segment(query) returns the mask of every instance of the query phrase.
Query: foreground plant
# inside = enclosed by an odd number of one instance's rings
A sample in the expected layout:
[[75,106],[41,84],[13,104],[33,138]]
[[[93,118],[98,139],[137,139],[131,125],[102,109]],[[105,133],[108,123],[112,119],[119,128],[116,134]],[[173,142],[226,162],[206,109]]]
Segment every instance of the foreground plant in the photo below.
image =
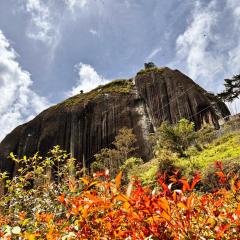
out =
[[[240,180],[236,177],[229,177],[223,172],[221,163],[216,163],[216,174],[219,178],[219,187],[215,192],[201,193],[194,190],[201,185],[199,174],[189,182],[177,172],[171,177],[164,175],[158,177],[154,189],[142,185],[136,178],[126,187],[121,186],[122,172],[112,181],[108,171],[104,173],[97,173],[92,177],[82,177],[81,172],[74,169],[71,159],[58,148],[54,148],[52,156],[44,159],[37,159],[43,161],[37,165],[42,167],[42,171],[36,169],[32,166],[28,172],[20,171],[19,175],[6,181],[6,175],[4,175],[7,191],[1,200],[0,229],[0,237],[4,239],[106,239],[225,239],[240,239]],[[39,179],[48,179],[49,164],[45,162],[50,162],[55,171],[51,181],[47,181],[45,185],[39,184]],[[64,166],[63,162],[71,162]]]

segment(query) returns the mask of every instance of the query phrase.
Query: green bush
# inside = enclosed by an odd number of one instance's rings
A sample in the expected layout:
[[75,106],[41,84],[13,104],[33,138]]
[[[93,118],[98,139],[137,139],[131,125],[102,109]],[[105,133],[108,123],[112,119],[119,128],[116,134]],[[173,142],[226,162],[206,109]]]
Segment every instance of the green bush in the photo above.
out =
[[217,138],[217,134],[215,128],[213,126],[209,125],[205,125],[204,127],[197,132],[197,138],[196,140],[197,144],[201,146],[201,147],[205,147],[206,145],[211,143],[213,140]]
[[133,130],[125,127],[121,129],[120,129],[118,134],[112,144],[112,148],[105,148],[100,151],[100,153],[95,154],[95,160],[96,161],[91,164],[91,172],[104,171],[108,169],[110,173],[110,176],[115,176],[119,171],[122,165],[124,165],[126,160],[131,157],[136,149],[135,146],[134,146],[137,140],[135,135],[133,134]]
[[180,156],[184,156],[184,152],[188,147],[192,145],[197,137],[197,135],[195,131],[194,130],[194,123],[186,119],[181,119],[178,123],[174,125],[170,124],[167,122],[163,122],[159,128],[157,129],[156,133],[151,136],[151,141],[155,144],[154,149],[155,154],[158,154],[158,151],[161,151],[162,148],[167,149],[172,152],[177,154]]
[[166,176],[170,176],[174,174],[174,172],[178,170],[177,166],[176,165],[177,155],[166,149],[161,149],[158,153],[153,159],[146,163],[135,166],[134,166],[130,172],[132,176],[136,176],[138,178],[146,185],[150,185],[155,182],[158,175],[162,175],[165,174]]
[[17,174],[13,178],[9,178],[7,173],[1,173],[0,183],[4,185],[5,193],[0,200],[0,208],[3,214],[15,217],[19,215],[23,212],[31,210],[31,216],[26,216],[34,219],[35,213],[39,212],[52,211],[53,215],[55,213],[61,215],[62,207],[60,207],[56,196],[60,195],[63,190],[68,189],[69,180],[70,182],[73,177],[79,176],[80,172],[75,170],[75,160],[58,146],[56,146],[50,151],[46,157],[42,157],[37,153],[33,156],[28,158],[24,157],[21,159],[16,158],[12,153],[11,156],[12,160],[18,163],[19,167],[17,170]]

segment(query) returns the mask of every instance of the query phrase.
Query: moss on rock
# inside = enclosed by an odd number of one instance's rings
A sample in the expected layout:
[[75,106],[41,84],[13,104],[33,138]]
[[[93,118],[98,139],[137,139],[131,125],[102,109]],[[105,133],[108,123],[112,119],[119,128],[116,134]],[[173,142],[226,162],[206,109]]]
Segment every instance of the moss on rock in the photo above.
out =
[[143,69],[138,72],[137,75],[137,76],[141,76],[146,75],[153,72],[154,73],[162,73],[167,69],[165,68],[152,67],[152,68]]
[[84,104],[94,99],[99,96],[109,93],[122,94],[128,94],[131,90],[133,87],[133,83],[132,79],[127,80],[123,79],[118,79],[120,80],[115,80],[105,85],[100,85],[96,88],[92,90],[89,92],[84,93],[80,93],[74,96],[69,98],[62,102],[50,108],[53,110],[64,107],[65,108],[70,108],[77,105],[82,104]]

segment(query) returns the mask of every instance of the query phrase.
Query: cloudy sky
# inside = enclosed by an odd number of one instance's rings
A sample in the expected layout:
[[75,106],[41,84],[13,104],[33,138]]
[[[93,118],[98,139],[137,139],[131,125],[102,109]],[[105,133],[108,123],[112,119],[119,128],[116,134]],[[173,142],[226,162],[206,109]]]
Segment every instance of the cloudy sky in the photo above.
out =
[[[0,139],[19,124],[29,120],[45,108],[60,101],[82,89],[86,91],[113,79],[133,77],[137,71],[143,67],[144,62],[152,61],[161,66],[166,66],[179,69],[209,91],[218,92],[223,89],[223,79],[240,73],[240,0],[234,0],[0,0]],[[240,110],[240,103],[237,102],[231,105],[233,111]]]

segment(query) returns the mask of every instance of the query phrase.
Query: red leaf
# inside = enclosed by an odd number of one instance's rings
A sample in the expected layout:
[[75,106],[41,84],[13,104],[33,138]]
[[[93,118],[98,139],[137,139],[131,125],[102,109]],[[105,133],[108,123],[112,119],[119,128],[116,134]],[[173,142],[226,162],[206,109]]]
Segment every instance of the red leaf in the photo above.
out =
[[238,203],[238,206],[236,212],[236,214],[239,218],[240,216],[240,203]]
[[220,161],[215,161],[214,163],[214,167],[215,169],[219,169],[221,172],[223,168],[222,162]]
[[182,191],[185,192],[186,190],[190,190],[190,187],[188,182],[186,181],[188,180],[182,179],[179,181],[183,184]]
[[216,172],[216,176],[217,175],[222,178],[226,176],[225,175],[223,172]]
[[65,195],[63,194],[59,196],[58,199],[60,202],[65,204],[66,203],[65,199]]
[[195,175],[193,180],[191,184],[190,190],[193,190],[196,184],[201,180],[201,176],[198,174],[196,175]]

